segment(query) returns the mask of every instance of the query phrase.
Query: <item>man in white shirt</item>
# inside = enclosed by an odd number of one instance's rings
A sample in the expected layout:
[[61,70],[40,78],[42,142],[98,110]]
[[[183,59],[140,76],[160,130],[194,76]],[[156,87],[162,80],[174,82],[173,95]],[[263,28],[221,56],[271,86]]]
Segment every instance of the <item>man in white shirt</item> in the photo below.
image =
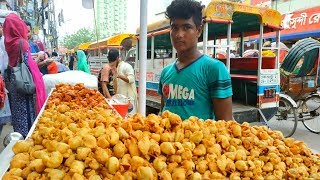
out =
[[115,79],[114,82],[114,88],[115,94],[121,94],[132,99],[133,110],[129,113],[133,114],[137,112],[137,92],[135,82],[134,70],[132,66],[129,64],[125,62],[120,60],[119,55],[119,51],[116,49],[110,49],[108,53],[108,55],[109,65],[112,70],[112,73]]
[[4,76],[5,72],[4,74],[5,69],[7,69],[8,63],[8,57],[7,53],[5,49],[4,41],[3,30],[2,23],[0,23],[0,69],[2,77],[4,78]]

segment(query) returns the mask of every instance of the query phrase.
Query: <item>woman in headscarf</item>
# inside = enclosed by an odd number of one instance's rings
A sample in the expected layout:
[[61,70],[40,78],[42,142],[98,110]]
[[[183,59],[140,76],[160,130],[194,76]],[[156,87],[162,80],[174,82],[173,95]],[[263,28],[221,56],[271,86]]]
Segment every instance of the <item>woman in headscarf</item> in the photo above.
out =
[[[11,103],[12,121],[13,127],[15,132],[19,132],[25,137],[26,137],[35,119],[35,115],[39,113],[46,99],[46,93],[43,79],[36,62],[32,59],[30,51],[30,47],[28,41],[28,29],[26,25],[18,15],[14,14],[9,14],[5,19],[4,25],[5,45],[6,50],[8,53],[9,61],[5,79],[6,79],[6,86],[8,89],[11,97],[10,102]],[[21,61],[22,59],[29,69],[32,75],[33,80],[36,87],[36,91],[34,95],[27,95],[18,93],[15,86],[14,78],[12,68],[17,66],[18,61]],[[23,57],[21,57],[20,50],[20,41],[22,46],[21,50],[23,54]]]
[[91,74],[90,71],[87,61],[86,56],[84,52],[85,51],[79,50],[77,50],[77,56],[78,64],[77,62],[78,66],[78,70],[83,71],[87,73]]

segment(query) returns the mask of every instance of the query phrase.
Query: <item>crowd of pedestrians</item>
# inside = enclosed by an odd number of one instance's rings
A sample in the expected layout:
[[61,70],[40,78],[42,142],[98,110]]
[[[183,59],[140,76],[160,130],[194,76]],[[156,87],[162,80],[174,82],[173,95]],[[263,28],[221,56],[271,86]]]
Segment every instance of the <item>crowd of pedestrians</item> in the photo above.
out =
[[[12,13],[6,16],[4,23],[0,25],[0,70],[1,74],[0,83],[0,132],[1,134],[2,126],[10,120],[15,132],[18,132],[26,137],[37,115],[40,111],[46,100],[46,91],[43,76],[47,74],[54,74],[72,70],[74,69],[75,59],[78,59],[78,66],[80,70],[90,74],[89,66],[83,51],[77,51],[77,56],[73,57],[73,62],[67,66],[63,64],[62,59],[57,52],[48,53],[44,45],[32,32],[32,25],[28,22],[23,21],[18,15]],[[24,63],[32,76],[32,80],[36,90],[31,94],[27,94],[17,91],[14,70],[22,63]],[[9,103],[5,103],[5,101],[9,101]],[[7,112],[9,109],[10,113]]]

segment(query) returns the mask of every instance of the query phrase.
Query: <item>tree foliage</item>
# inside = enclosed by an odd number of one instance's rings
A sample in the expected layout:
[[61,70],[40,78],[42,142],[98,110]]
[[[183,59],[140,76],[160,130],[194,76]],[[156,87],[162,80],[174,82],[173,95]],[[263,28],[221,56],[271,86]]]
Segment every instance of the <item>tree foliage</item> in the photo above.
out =
[[93,32],[85,28],[82,28],[73,34],[68,35],[64,36],[63,41],[63,45],[69,49],[71,49],[83,43],[89,42],[93,41],[95,36],[94,36]]

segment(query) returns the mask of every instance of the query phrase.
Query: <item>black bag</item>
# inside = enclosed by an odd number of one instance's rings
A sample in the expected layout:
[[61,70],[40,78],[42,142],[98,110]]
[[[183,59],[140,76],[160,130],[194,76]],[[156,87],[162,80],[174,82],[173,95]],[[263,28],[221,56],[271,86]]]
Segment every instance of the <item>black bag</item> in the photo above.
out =
[[19,44],[20,51],[19,49],[20,57],[18,63],[16,67],[13,67],[13,73],[15,81],[14,82],[18,93],[29,95],[35,94],[36,90],[35,85],[33,80],[32,75],[28,67],[24,62],[23,59],[24,59],[23,55],[22,44],[22,40],[20,40],[20,46]]

